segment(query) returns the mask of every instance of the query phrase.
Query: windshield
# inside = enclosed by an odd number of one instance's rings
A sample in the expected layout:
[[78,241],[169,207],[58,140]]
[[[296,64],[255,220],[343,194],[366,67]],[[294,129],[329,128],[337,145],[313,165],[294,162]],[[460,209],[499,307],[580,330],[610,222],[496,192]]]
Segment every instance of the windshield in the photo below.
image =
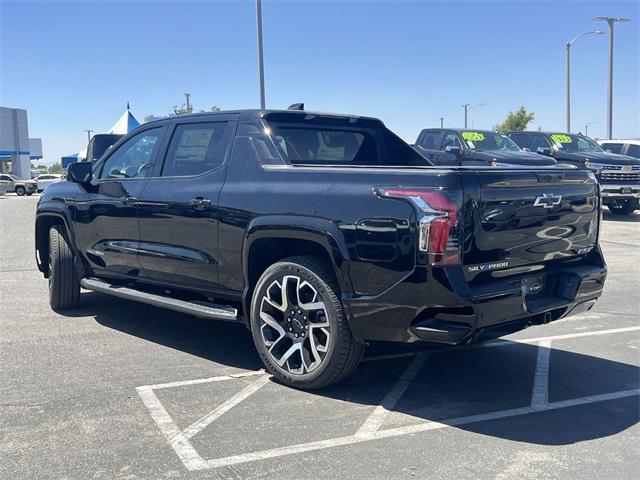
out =
[[506,136],[495,132],[490,132],[484,131],[480,132],[474,131],[463,131],[461,134],[463,140],[468,148],[472,150],[490,150],[492,151],[499,150],[520,151],[520,147],[516,143]]
[[595,141],[588,137],[571,134],[556,134],[550,134],[550,138],[554,144],[559,150],[567,152],[602,152],[604,151],[601,146],[596,143]]
[[14,180],[20,180],[20,178],[14,175],[7,175]]

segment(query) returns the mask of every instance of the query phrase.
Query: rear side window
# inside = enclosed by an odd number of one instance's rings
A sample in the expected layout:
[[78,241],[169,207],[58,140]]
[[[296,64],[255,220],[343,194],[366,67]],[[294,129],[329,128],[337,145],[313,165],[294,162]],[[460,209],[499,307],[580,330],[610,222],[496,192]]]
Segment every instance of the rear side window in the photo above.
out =
[[632,144],[631,143],[628,147],[626,154],[633,157],[638,158],[640,159],[640,145]]
[[162,176],[187,176],[198,175],[216,169],[223,164],[228,141],[228,122],[214,122],[210,123],[184,124],[176,126],[169,146],[162,172]]
[[421,141],[420,146],[427,149],[439,150],[442,143],[442,140],[444,135],[444,131],[428,131],[423,134]]
[[513,133],[508,136],[521,148],[530,148],[530,136],[526,134],[520,133]]
[[618,143],[603,143],[602,146],[605,150],[610,150],[612,154],[613,153],[620,154],[622,149],[623,145],[624,144]]

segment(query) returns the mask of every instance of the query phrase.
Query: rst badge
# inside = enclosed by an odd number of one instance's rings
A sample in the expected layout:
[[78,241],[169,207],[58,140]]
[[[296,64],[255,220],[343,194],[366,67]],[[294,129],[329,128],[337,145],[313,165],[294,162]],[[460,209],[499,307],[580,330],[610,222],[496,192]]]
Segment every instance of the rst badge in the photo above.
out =
[[502,262],[497,262],[481,264],[467,266],[467,272],[471,273],[478,272],[489,271],[497,269],[505,268],[509,266],[509,261],[500,261]]

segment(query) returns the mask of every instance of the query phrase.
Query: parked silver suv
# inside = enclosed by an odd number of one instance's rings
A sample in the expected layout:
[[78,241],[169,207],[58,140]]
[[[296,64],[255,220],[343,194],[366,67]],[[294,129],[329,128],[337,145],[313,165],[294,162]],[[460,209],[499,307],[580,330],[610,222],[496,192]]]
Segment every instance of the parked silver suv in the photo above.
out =
[[14,192],[20,196],[27,195],[31,195],[37,191],[37,182],[30,180],[23,180],[14,175],[8,174],[0,174],[0,181],[5,183],[7,193],[8,192]]

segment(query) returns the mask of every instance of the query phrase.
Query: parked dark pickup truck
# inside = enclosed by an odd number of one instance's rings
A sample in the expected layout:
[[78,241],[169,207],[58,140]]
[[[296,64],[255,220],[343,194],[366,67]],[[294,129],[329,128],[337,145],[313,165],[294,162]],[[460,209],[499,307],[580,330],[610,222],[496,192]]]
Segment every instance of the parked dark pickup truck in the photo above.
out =
[[581,169],[592,171],[595,175],[599,183],[604,205],[614,214],[627,215],[633,213],[639,206],[640,200],[640,160],[629,156],[616,154],[605,151],[600,145],[587,136],[566,133],[536,132],[513,132],[509,134],[510,138],[521,147],[555,158],[560,164],[569,164]]
[[505,135],[493,131],[483,130],[453,129],[444,129],[433,128],[422,130],[414,146],[433,164],[439,166],[478,166],[501,167],[556,167],[556,161],[547,157],[533,153],[524,151]]
[[513,332],[532,324],[542,324],[590,309],[602,291],[607,269],[598,244],[600,207],[597,183],[591,173],[579,170],[433,168],[420,154],[375,119],[294,111],[243,111],[180,116],[147,123],[124,137],[93,166],[88,161],[70,165],[68,179],[47,187],[38,205],[35,236],[38,268],[49,279],[50,305],[57,310],[78,306],[80,287],[208,318],[240,322],[249,328],[266,369],[282,382],[299,388],[318,388],[343,379],[356,368],[368,341],[423,342],[445,345],[467,344]]

